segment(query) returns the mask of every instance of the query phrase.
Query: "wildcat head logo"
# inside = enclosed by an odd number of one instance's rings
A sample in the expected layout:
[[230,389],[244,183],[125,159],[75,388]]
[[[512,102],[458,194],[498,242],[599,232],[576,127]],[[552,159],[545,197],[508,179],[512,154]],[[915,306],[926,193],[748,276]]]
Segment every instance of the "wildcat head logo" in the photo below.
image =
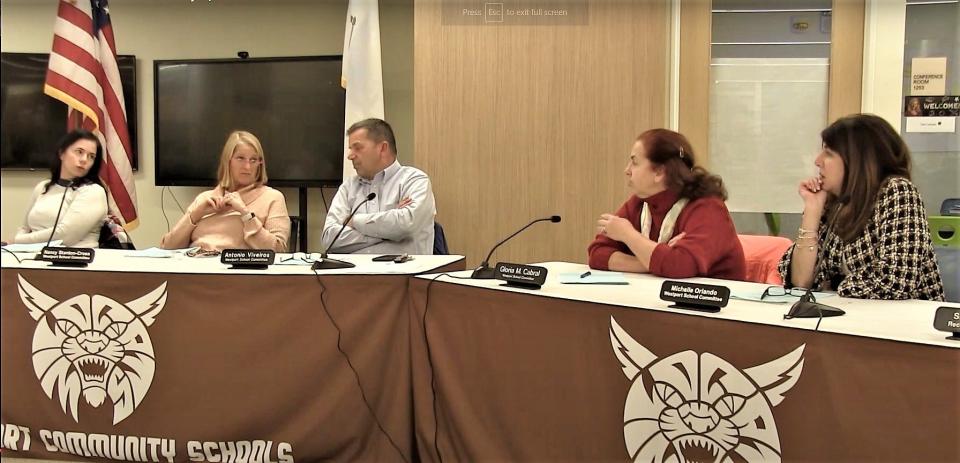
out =
[[659,358],[635,340],[611,316],[610,337],[614,352],[627,378],[633,382],[626,399],[624,414],[624,437],[629,454],[634,462],[728,462],[781,461],[780,442],[772,411],[784,398],[784,394],[796,383],[802,370],[804,345],[781,357],[764,364],[743,370],[710,353],[698,354],[690,350]]
[[167,297],[166,282],[145,296],[125,304],[100,295],[78,295],[61,302],[53,299],[33,286],[20,275],[18,288],[21,299],[28,309],[30,316],[38,322],[33,336],[32,355],[35,372],[46,395],[52,399],[56,389],[61,408],[78,422],[78,403],[80,394],[92,407],[99,407],[108,395],[114,406],[112,423],[116,424],[128,417],[142,401],[152,382],[155,370],[155,360],[152,344],[147,330],[164,306]]

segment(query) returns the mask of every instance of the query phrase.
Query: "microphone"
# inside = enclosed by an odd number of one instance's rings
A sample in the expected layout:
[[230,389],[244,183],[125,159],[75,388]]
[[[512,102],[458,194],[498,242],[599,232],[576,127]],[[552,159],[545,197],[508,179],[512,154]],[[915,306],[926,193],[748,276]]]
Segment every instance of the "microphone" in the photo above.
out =
[[[58,179],[56,183],[59,185],[64,187],[64,191],[52,229],[47,241],[43,249],[45,249],[49,247],[58,224],[67,192],[74,184],[74,180],[68,180]],[[42,258],[43,250],[41,250],[40,254],[34,259],[39,260],[45,260]]]
[[490,267],[489,262],[491,256],[497,248],[515,236],[536,223],[544,221],[549,221],[552,223],[558,223],[561,221],[561,217],[557,215],[538,219],[532,221],[517,231],[507,237],[495,245],[490,251],[487,256],[477,269],[475,269],[471,275],[470,279],[491,279],[495,278],[495,269]]
[[321,255],[321,258],[314,263],[311,268],[314,270],[327,269],[339,269],[356,267],[353,263],[328,258],[328,253],[353,217],[364,204],[376,198],[376,193],[372,192],[366,196],[364,200],[355,207],[344,221],[341,227],[330,243]]

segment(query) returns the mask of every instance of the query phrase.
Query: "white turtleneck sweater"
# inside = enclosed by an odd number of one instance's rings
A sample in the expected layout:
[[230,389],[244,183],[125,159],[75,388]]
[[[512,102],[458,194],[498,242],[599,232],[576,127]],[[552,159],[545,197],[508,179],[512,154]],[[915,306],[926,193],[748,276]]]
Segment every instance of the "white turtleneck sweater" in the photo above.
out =
[[64,196],[65,187],[53,183],[47,192],[42,191],[49,180],[43,180],[34,189],[24,222],[16,234],[14,243],[42,243],[52,240],[62,240],[64,246],[79,247],[98,247],[100,229],[106,218],[108,208],[105,190],[97,184],[85,184],[75,189],[69,188],[63,203],[63,207],[55,231],[53,228],[61,200]]

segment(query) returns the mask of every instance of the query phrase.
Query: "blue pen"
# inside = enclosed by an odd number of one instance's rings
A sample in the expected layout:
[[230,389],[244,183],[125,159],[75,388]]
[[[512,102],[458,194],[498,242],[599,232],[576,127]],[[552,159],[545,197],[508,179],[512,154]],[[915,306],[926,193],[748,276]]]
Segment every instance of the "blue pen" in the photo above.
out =
[[585,278],[591,275],[591,271],[587,271],[580,275],[580,279]]

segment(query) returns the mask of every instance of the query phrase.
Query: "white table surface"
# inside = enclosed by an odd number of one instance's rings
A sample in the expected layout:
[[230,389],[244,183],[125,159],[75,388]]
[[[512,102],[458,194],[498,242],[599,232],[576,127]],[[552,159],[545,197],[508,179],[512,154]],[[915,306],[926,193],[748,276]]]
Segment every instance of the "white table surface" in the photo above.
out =
[[[0,253],[0,265],[4,268],[65,270],[78,271],[106,271],[129,272],[205,274],[254,274],[277,275],[314,275],[309,265],[272,265],[264,270],[250,270],[230,269],[229,265],[221,264],[219,256],[211,257],[189,257],[181,253],[169,258],[132,257],[130,251],[106,249],[96,249],[94,261],[85,268],[53,267],[48,262],[31,260],[37,253],[16,253],[22,262],[18,263],[12,254],[5,252]],[[461,260],[464,256],[450,255],[415,255],[411,261],[400,264],[389,262],[372,262],[374,255],[350,254],[348,255],[330,255],[331,258],[357,264],[352,268],[315,271],[321,275],[359,275],[386,274],[409,275],[433,271],[441,267]],[[291,255],[279,252],[276,256],[276,262]]]
[[[439,276],[439,281],[494,290],[521,293],[544,297],[596,303],[648,310],[662,311],[744,322],[808,330],[814,329],[819,319],[813,318],[784,320],[783,316],[792,304],[775,304],[733,299],[717,313],[713,313],[667,308],[674,303],[659,299],[661,283],[667,279],[645,274],[624,274],[629,285],[588,285],[560,284],[558,274],[570,272],[584,272],[590,269],[587,265],[563,262],[532,263],[548,269],[547,280],[539,291],[502,286],[504,282],[497,280],[471,280]],[[914,300],[892,301],[851,299],[834,296],[820,298],[818,302],[843,309],[847,314],[837,317],[823,318],[818,331],[953,348],[960,354],[960,341],[947,340],[948,333],[935,330],[933,324],[935,310],[940,306],[960,307],[960,304]],[[768,284],[704,278],[692,278],[685,281],[725,286],[733,290],[762,291]],[[449,274],[468,278],[470,270]],[[417,275],[422,279],[438,278],[437,274]]]

